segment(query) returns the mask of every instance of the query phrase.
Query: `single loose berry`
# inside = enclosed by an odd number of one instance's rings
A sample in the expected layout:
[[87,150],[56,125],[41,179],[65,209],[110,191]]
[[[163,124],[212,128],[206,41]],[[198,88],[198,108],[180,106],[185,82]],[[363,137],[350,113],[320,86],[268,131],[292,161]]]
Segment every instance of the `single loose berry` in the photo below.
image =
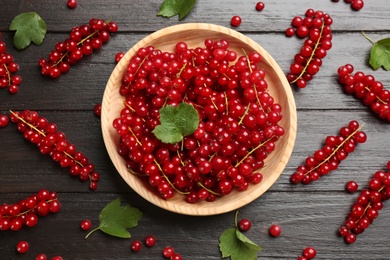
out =
[[8,116],[3,114],[1,114],[0,117],[0,127],[4,127],[8,124],[9,120]]
[[348,182],[347,182],[345,187],[347,191],[352,193],[356,191],[358,188],[358,184],[354,181],[350,181]]
[[180,254],[176,253],[174,253],[170,258],[170,260],[182,260],[182,256]]
[[47,260],[47,256],[45,254],[39,253],[41,254],[36,255],[35,260]]
[[281,233],[281,231],[282,231],[280,226],[275,224],[273,225],[269,228],[269,234],[274,237],[278,237]]
[[29,249],[29,243],[25,241],[21,241],[17,243],[16,248],[17,251],[22,254],[27,252]]
[[101,117],[101,111],[102,107],[101,104],[96,104],[94,107],[94,111],[93,109],[94,114],[98,117]]
[[152,235],[150,235],[145,238],[145,242],[146,246],[150,247],[154,246],[156,242],[156,238]]
[[77,7],[77,0],[68,0],[67,2],[67,6],[71,9],[73,9]]
[[54,256],[50,259],[53,260],[63,260],[63,257],[59,256]]
[[136,241],[133,241],[131,245],[131,249],[135,252],[136,252],[140,251],[142,247],[142,243],[138,240],[134,240]]
[[85,231],[89,230],[90,229],[92,224],[90,220],[84,219],[86,220],[82,220],[80,224],[81,229]]
[[351,6],[353,9],[358,11],[359,10],[363,8],[364,6],[364,1],[362,0],[353,0],[351,4]]
[[233,16],[231,19],[231,25],[235,27],[237,27],[241,24],[242,20],[240,16]]
[[262,11],[264,9],[265,5],[263,2],[257,2],[256,6],[255,7],[256,10],[258,11]]
[[124,56],[124,52],[119,52],[115,55],[115,59],[116,63],[120,63],[119,62],[122,58]]
[[165,247],[162,251],[162,253],[165,258],[169,258],[172,257],[173,253],[174,255],[174,248],[170,246]]
[[241,231],[248,231],[251,227],[252,224],[250,220],[246,219],[242,219],[239,223],[239,227]]
[[303,256],[307,258],[307,259],[311,259],[315,257],[317,252],[316,251],[313,247],[308,247],[304,249],[303,252]]

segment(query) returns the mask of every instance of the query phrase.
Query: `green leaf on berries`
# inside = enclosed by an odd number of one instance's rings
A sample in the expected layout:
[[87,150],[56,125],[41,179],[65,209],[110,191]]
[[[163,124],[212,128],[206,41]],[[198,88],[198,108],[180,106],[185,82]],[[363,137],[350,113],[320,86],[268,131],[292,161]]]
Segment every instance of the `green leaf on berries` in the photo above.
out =
[[263,249],[248,238],[241,232],[239,230],[237,226],[237,222],[238,210],[235,215],[235,221],[236,227],[227,229],[222,234],[219,239],[220,243],[219,244],[220,251],[222,254],[222,258],[230,257],[231,260],[253,260],[257,259],[257,253]]
[[195,132],[198,127],[200,118],[198,113],[196,109],[191,105],[187,103],[183,102],[176,107],[169,105],[160,109],[160,125],[156,126],[153,132],[157,138],[161,141],[165,143],[169,143],[173,144],[181,141],[183,137],[191,134]]
[[369,62],[373,69],[376,70],[380,68],[381,66],[386,70],[390,70],[390,38],[387,38],[380,40],[375,43],[374,44],[371,49],[370,58]]
[[17,50],[21,50],[29,46],[32,41],[35,45],[40,45],[43,41],[45,37],[46,33],[46,26],[45,22],[37,13],[33,12],[25,12],[27,13],[22,13],[16,16],[13,20],[10,25],[9,30],[13,30],[16,31],[14,37],[14,44]]
[[160,9],[158,13],[157,14],[158,16],[162,16],[168,18],[172,17],[176,15],[179,15],[179,21],[183,18],[192,10],[196,3],[196,0],[164,0],[164,1],[160,7]]
[[87,239],[90,234],[97,230],[100,230],[109,235],[122,238],[130,238],[131,234],[127,230],[127,228],[132,228],[137,226],[139,221],[142,216],[142,212],[136,208],[129,205],[121,205],[120,197],[105,206],[99,215],[99,219],[100,223],[98,227],[91,231],[86,237]]

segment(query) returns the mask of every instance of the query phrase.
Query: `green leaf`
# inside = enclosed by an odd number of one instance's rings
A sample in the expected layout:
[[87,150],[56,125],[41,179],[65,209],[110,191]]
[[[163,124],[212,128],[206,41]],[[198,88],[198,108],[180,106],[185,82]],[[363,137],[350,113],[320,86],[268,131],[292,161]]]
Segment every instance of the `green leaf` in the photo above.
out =
[[196,0],[164,0],[164,1],[160,7],[160,9],[158,13],[157,14],[158,16],[162,16],[168,18],[172,17],[178,14],[179,16],[179,21],[183,18],[192,10],[196,3]]
[[125,229],[136,227],[138,224],[138,222],[142,216],[142,212],[136,208],[129,205],[121,205],[120,197],[105,206],[99,215],[99,219],[100,223],[98,227],[91,231],[86,237],[87,238],[94,232],[99,229],[105,233],[109,235],[118,237],[123,238],[130,238],[131,234]]
[[169,105],[165,107],[160,109],[160,125],[156,126],[153,132],[158,139],[165,143],[169,143],[173,144],[181,141],[183,137],[191,134],[198,128],[199,122],[199,115],[196,109],[192,105],[183,102],[176,107]]
[[380,40],[375,43],[374,44],[371,49],[370,57],[369,62],[373,69],[376,70],[380,68],[382,65],[385,70],[390,70],[390,38],[387,38]]
[[32,42],[37,45],[40,45],[43,41],[45,37],[46,33],[46,25],[44,21],[37,13],[33,12],[25,12],[27,13],[22,13],[16,16],[13,20],[10,25],[9,30],[15,30],[16,32],[14,36],[14,43],[15,47],[19,50],[26,48]]
[[219,239],[220,243],[219,244],[220,250],[222,254],[222,258],[226,258],[229,257],[233,260],[253,260],[257,259],[257,252],[261,251],[261,248],[255,244],[251,241],[236,228],[229,228],[223,232]]

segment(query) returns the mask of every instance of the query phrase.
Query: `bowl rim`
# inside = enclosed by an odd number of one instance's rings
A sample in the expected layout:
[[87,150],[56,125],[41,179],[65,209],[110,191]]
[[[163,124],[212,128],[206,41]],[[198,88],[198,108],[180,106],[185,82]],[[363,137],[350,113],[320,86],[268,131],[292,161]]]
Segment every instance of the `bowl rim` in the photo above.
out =
[[[247,36],[235,30],[219,25],[204,23],[184,23],[163,28],[148,35],[139,41],[128,50],[116,66],[110,75],[104,91],[102,102],[101,125],[104,143],[110,158],[116,169],[121,176],[133,191],[151,203],[166,210],[184,215],[203,216],[215,215],[233,211],[250,203],[258,198],[274,184],[283,172],[291,156],[296,139],[297,125],[297,114],[295,100],[291,88],[283,71],[270,54],[259,44]],[[191,204],[186,202],[182,205],[175,205],[175,201],[171,200],[166,200],[154,194],[150,197],[149,190],[139,186],[136,182],[135,178],[142,182],[140,178],[129,173],[125,167],[127,175],[125,176],[123,172],[125,160],[117,153],[117,148],[112,139],[112,130],[116,132],[108,118],[109,102],[107,96],[116,88],[114,83],[117,79],[119,75],[123,74],[123,70],[127,65],[134,52],[140,48],[146,46],[152,41],[168,34],[174,34],[188,30],[205,30],[225,34],[251,46],[256,51],[260,52],[278,76],[287,97],[287,102],[290,113],[288,118],[289,126],[288,137],[283,135],[283,138],[288,138],[285,149],[277,168],[277,172],[273,173],[269,178],[269,182],[257,190],[251,198],[244,197],[242,203],[234,202],[228,207],[222,204],[216,207],[197,207],[198,204]],[[213,202],[205,202],[208,204],[213,204]]]

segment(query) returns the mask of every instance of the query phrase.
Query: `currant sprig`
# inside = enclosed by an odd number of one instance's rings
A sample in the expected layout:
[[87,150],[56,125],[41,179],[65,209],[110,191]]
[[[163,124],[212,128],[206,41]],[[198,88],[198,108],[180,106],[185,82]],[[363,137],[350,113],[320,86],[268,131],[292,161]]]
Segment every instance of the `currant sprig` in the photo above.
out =
[[339,67],[337,73],[339,78],[339,82],[342,84],[344,89],[346,93],[351,94],[361,100],[363,104],[367,106],[381,118],[390,122],[390,91],[384,88],[384,86],[381,82],[376,80],[374,76],[358,71],[354,73],[354,67],[350,64],[346,64],[346,65]]
[[57,125],[49,122],[46,118],[40,116],[36,111],[29,110],[25,110],[21,112],[10,111],[10,118],[12,122],[17,124],[18,131],[23,133],[25,139],[26,139],[37,146],[42,154],[49,154],[53,160],[59,163],[61,167],[65,168],[69,167],[70,173],[71,175],[76,176],[82,181],[90,181],[89,189],[94,190],[97,188],[97,183],[100,178],[100,174],[95,171],[95,166],[89,162],[88,158],[84,156],[81,152],[77,151],[75,145],[66,140],[65,134],[61,132],[57,131]]
[[319,150],[318,150],[311,156],[307,157],[305,164],[297,167],[296,172],[291,175],[290,180],[293,184],[303,183],[304,184],[308,184],[319,179],[321,176],[329,174],[331,171],[336,170],[341,162],[347,158],[348,154],[353,152],[355,149],[357,144],[365,142],[367,138],[366,134],[361,130],[363,126],[359,126],[358,121],[351,121],[348,125],[341,128],[338,136],[326,136],[325,145]]
[[18,92],[20,83],[21,83],[22,79],[19,75],[15,75],[15,73],[19,70],[19,66],[14,60],[13,56],[10,54],[6,52],[6,44],[2,41],[0,39],[0,88],[8,88],[8,90],[11,94],[15,94]]
[[108,41],[110,37],[110,33],[114,33],[118,30],[118,26],[115,22],[92,18],[89,22],[89,24],[73,27],[67,40],[56,43],[55,50],[50,52],[48,59],[41,58],[38,63],[41,68],[41,74],[45,76],[49,76],[53,78],[58,78],[61,74],[69,71],[71,65],[75,64],[85,56],[92,54],[94,50],[101,48],[104,43]]
[[[212,41],[206,38],[204,47],[189,48],[185,42],[178,42],[174,48],[174,52],[164,52],[152,46],[141,47],[130,60],[119,91],[126,99],[119,117],[113,121],[113,125],[120,137],[118,153],[125,158],[129,171],[139,177],[144,178],[156,189],[159,195],[166,199],[171,198],[176,193],[184,195],[187,202],[192,203],[202,200],[213,201],[218,197],[230,194],[234,190],[245,191],[251,183],[255,184],[261,182],[263,177],[259,171],[264,165],[264,161],[273,150],[278,139],[284,135],[284,129],[278,124],[282,118],[282,109],[268,92],[268,85],[265,79],[266,73],[260,66],[262,57],[258,52],[247,53],[244,49],[242,57],[229,48],[229,43],[225,40]],[[160,109],[170,106],[177,108],[183,102],[191,105],[199,115],[200,121],[196,130],[176,143],[163,143],[153,131],[160,125]]]
[[352,205],[351,210],[342,226],[340,227],[339,232],[348,244],[354,243],[357,239],[357,235],[361,234],[364,230],[368,228],[378,216],[380,211],[383,207],[383,201],[390,199],[390,160],[387,164],[387,171],[380,170],[375,173],[368,183],[368,187],[360,192],[360,194],[354,204]]
[[327,51],[332,47],[332,32],[331,25],[333,21],[329,14],[327,14],[319,10],[315,11],[312,9],[308,9],[305,13],[305,17],[297,16],[293,18],[291,23],[293,27],[288,28],[286,31],[286,35],[290,37],[295,34],[300,38],[307,38],[299,53],[294,57],[294,61],[290,67],[290,71],[287,75],[287,79],[291,84],[295,84],[300,88],[305,88],[307,84],[319,70],[322,63],[322,59],[327,55]]
[[29,197],[14,204],[5,204],[0,205],[0,230],[9,230],[17,231],[21,229],[23,225],[30,227],[32,227],[36,225],[38,221],[38,216],[42,217],[47,215],[50,213],[55,213],[59,211],[61,207],[61,205],[58,200],[56,192],[50,192],[47,190],[42,189],[35,194],[30,195]]

